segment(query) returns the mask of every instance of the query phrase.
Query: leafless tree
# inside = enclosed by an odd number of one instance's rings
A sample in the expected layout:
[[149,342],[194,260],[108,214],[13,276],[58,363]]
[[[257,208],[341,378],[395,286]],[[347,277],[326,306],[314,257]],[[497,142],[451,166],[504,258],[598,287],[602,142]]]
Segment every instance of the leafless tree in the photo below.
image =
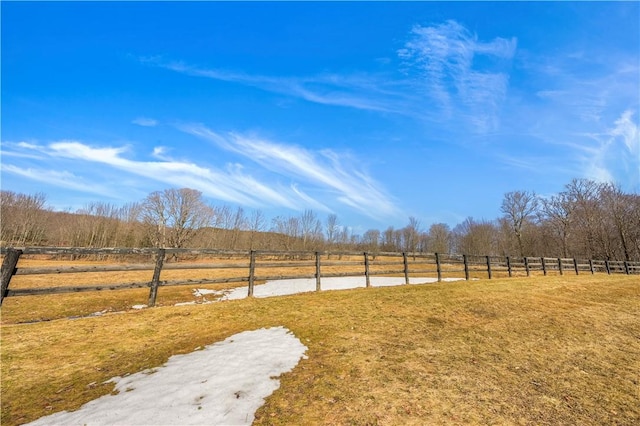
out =
[[[615,231],[616,238],[619,238],[619,246],[622,250],[622,257],[627,261],[631,260],[631,251],[632,247],[631,240],[639,237],[640,223],[634,215],[634,204],[633,200],[634,196],[630,194],[624,194],[620,187],[609,183],[600,187],[600,197],[606,216],[611,222]],[[640,197],[635,195],[635,199]]]
[[393,226],[389,226],[382,234],[382,250],[386,252],[390,252],[397,251],[398,247],[395,244],[394,237],[395,231]]
[[362,235],[361,243],[366,251],[375,255],[379,252],[380,242],[380,231],[376,229],[369,229]]
[[248,228],[250,232],[249,243],[251,250],[254,250],[256,245],[256,235],[260,232],[264,231],[266,226],[266,219],[262,210],[253,210],[248,220]]
[[228,205],[225,205],[214,208],[215,215],[214,216],[213,226],[218,228],[225,229],[229,230],[233,228],[233,214],[231,209]]
[[414,217],[410,217],[408,225],[401,229],[402,245],[402,250],[407,253],[414,253],[417,251],[420,240],[421,229],[421,225],[418,219]]
[[138,218],[141,216],[142,206],[139,202],[131,202],[133,203],[128,203],[119,208],[117,215],[120,222],[119,233],[116,239],[115,246],[134,247],[138,247],[142,245],[143,236]]
[[564,191],[547,199],[542,200],[541,216],[543,223],[547,224],[552,229],[554,237],[560,241],[560,245],[562,249],[562,256],[566,258],[569,256],[568,240],[571,232],[571,222],[573,219],[574,206],[570,199],[569,195],[565,192]]
[[501,206],[501,210],[507,220],[511,226],[517,241],[519,253],[521,257],[525,256],[525,250],[523,242],[523,231],[525,227],[535,219],[535,214],[538,208],[538,199],[535,193],[526,191],[514,191],[505,194]]
[[242,207],[238,206],[233,216],[232,221],[230,237],[230,241],[227,247],[233,250],[238,249],[239,240],[240,238],[241,232],[247,228],[247,220],[244,214],[244,210]]
[[[342,226],[338,235],[338,244],[340,249],[343,250],[348,249],[350,245],[352,245],[354,235],[351,228],[346,226]],[[340,254],[340,258],[342,257]]]
[[598,194],[599,194],[600,184],[592,180],[586,179],[573,179],[570,183],[565,186],[568,199],[572,206],[573,212],[572,231],[575,242],[577,254],[584,255],[591,258],[599,254],[597,248],[598,220],[600,205]]
[[76,212],[76,219],[73,224],[73,231],[70,233],[73,235],[72,244],[75,246],[92,247],[105,247],[114,245],[120,224],[118,207],[112,204],[98,201],[88,203],[81,209]]
[[632,260],[640,261],[640,194],[628,194],[626,198],[629,204],[630,218],[630,228],[631,234],[630,238],[632,250]]
[[497,255],[496,244],[496,228],[493,222],[483,220],[477,221],[470,217],[456,226],[453,231],[454,240],[457,253],[475,255]]
[[158,247],[168,247],[181,248],[192,238],[197,230],[210,224],[213,217],[213,210],[203,201],[201,192],[196,190],[187,188],[176,189],[152,192],[142,203],[142,220],[147,226],[154,245]]
[[327,245],[327,249],[331,250],[336,243],[337,242],[340,229],[339,221],[337,215],[332,213],[327,216],[325,228],[326,237],[325,241]]
[[297,217],[291,217],[277,216],[272,221],[272,225],[271,232],[278,234],[282,247],[286,251],[293,250],[297,241],[300,237],[301,234],[299,221]]
[[45,238],[46,195],[40,192],[33,195],[29,195],[17,193],[10,191],[1,191],[0,196],[1,240],[5,243],[10,243],[20,246],[32,244],[40,244]]
[[451,231],[448,225],[443,223],[437,223],[431,225],[428,232],[428,250],[435,253],[448,254],[451,250]]
[[322,239],[322,226],[320,221],[312,210],[305,210],[301,215],[299,219],[300,230],[302,239],[302,249],[306,250],[310,248],[317,248],[318,244]]

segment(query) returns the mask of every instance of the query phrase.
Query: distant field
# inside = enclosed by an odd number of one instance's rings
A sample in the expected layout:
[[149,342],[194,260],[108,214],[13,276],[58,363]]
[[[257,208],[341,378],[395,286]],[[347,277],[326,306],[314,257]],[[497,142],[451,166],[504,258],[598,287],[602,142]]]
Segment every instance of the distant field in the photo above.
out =
[[[2,425],[20,424],[60,410],[73,410],[96,397],[111,392],[113,386],[101,384],[108,379],[163,364],[171,355],[190,352],[239,332],[273,326],[286,326],[308,347],[308,357],[281,378],[281,386],[258,412],[255,424],[383,424],[387,425],[424,424],[578,424],[582,425],[637,424],[640,417],[640,281],[637,276],[593,274],[501,279],[322,292],[264,299],[247,299],[207,305],[169,306],[73,320],[61,319],[30,324],[12,324],[3,317],[12,299],[25,301],[41,296],[8,298],[2,308]],[[89,292],[65,296],[85,297]],[[62,295],[52,295],[49,302]]]

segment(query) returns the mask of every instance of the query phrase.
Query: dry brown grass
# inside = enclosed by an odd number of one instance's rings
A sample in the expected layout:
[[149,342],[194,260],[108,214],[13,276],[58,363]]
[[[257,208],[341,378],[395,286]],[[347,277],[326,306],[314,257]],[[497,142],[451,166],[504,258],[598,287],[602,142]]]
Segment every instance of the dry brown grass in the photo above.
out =
[[281,379],[281,386],[257,413],[256,424],[375,424],[394,425],[417,424],[579,424],[583,425],[636,424],[640,417],[640,279],[632,276],[585,275],[506,279],[312,293],[276,298],[231,301],[217,304],[158,308],[73,320],[64,319],[32,324],[6,324],[2,326],[2,425],[20,424],[59,410],[72,410],[113,388],[101,383],[110,378],[163,364],[171,355],[188,352],[241,331],[281,325],[290,329],[308,348],[308,358]]
[[[8,297],[3,301],[1,324],[46,321],[63,318],[87,316],[97,312],[119,312],[129,310],[135,305],[147,304],[149,296],[149,289],[111,290],[31,296]],[[76,287],[130,283],[143,283],[151,281],[153,270],[142,271],[94,272],[54,274],[16,275],[12,278],[10,288],[15,289],[50,288],[55,287]],[[193,280],[223,278],[248,278],[248,259],[207,259],[198,261],[180,262],[195,265],[199,263],[213,263],[238,264],[238,268],[210,269],[184,269],[176,270],[166,269],[162,271],[161,280]],[[202,299],[194,297],[193,290],[197,288],[220,290],[247,285],[246,281],[220,284],[198,284],[178,286],[162,286],[158,291],[157,306],[167,306],[183,302],[202,302]],[[114,266],[120,264],[107,260],[102,261],[90,260],[58,260],[24,257],[19,262],[19,268],[56,268]],[[291,274],[310,273],[308,268],[287,268],[286,272]],[[148,266],[153,267],[153,261]],[[120,263],[123,267],[128,264]],[[282,273],[282,269],[275,272]]]

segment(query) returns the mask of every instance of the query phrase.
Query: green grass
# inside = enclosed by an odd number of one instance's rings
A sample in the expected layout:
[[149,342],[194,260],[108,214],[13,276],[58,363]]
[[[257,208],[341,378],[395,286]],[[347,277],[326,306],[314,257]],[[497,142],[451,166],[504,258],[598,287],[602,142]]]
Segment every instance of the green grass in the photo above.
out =
[[255,424],[382,424],[387,425],[424,424],[579,424],[583,425],[636,424],[640,418],[640,281],[637,276],[584,275],[519,278],[323,292],[274,298],[231,301],[217,304],[158,308],[73,320],[63,319],[31,324],[3,324],[2,329],[2,425],[20,424],[60,410],[71,410],[113,389],[113,385],[100,384],[109,378],[161,365],[173,354],[185,353],[242,331],[281,325],[288,328],[308,347],[307,357],[281,379],[281,386],[257,413]]

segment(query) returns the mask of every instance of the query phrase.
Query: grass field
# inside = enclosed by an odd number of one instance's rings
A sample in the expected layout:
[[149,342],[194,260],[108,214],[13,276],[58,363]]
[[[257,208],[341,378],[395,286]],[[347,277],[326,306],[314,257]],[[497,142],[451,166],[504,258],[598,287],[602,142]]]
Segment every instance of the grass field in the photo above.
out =
[[72,320],[62,319],[30,324],[12,324],[2,319],[2,425],[20,424],[60,410],[73,410],[96,397],[111,392],[113,385],[101,384],[108,379],[163,364],[171,355],[189,352],[242,331],[274,326],[288,327],[308,348],[308,357],[281,378],[281,386],[256,414],[256,424],[385,424],[532,424],[631,425],[640,422],[640,277],[595,275],[534,277],[320,292],[266,299],[247,299],[208,305],[170,306]]

